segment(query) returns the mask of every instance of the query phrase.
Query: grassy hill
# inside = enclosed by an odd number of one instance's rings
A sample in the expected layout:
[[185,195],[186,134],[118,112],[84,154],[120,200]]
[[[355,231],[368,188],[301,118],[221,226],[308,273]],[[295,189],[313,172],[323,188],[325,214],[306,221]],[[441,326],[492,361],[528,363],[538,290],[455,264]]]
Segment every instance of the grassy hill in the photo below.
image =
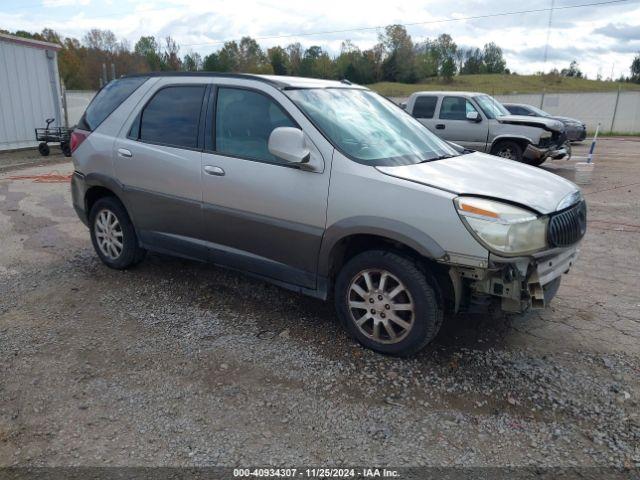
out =
[[624,90],[640,90],[640,84],[600,81],[563,77],[552,75],[517,75],[480,74],[456,76],[449,84],[440,79],[429,79],[417,84],[408,84],[388,82],[380,82],[368,86],[384,96],[405,97],[416,91],[433,90],[450,90],[477,91],[495,95],[513,93],[540,93],[545,90],[549,93],[574,92],[592,92],[616,90],[620,87]]

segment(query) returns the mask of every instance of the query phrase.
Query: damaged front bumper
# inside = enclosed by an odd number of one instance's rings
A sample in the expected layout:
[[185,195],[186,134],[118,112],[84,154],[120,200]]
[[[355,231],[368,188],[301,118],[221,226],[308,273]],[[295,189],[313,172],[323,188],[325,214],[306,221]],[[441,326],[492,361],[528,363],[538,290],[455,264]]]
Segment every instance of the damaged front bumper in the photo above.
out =
[[559,159],[563,158],[569,154],[568,149],[564,146],[542,147],[529,144],[526,149],[523,155],[526,160],[534,161],[538,161],[543,160],[550,158],[555,159]]
[[574,263],[580,249],[576,245],[569,248],[555,249],[525,257],[505,258],[490,254],[488,268],[478,268],[458,266],[451,266],[449,272],[455,295],[455,310],[458,311],[463,305],[484,299],[494,298],[499,300],[503,311],[517,313],[532,309],[544,308],[555,294],[562,274],[568,273]]

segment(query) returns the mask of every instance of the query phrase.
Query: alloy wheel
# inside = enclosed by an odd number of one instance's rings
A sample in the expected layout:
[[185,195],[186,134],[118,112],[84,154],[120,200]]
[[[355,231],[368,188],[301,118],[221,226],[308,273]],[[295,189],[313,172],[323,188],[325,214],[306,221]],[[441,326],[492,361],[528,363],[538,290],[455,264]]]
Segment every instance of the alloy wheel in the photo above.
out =
[[498,151],[498,152],[497,156],[508,159],[512,160],[516,159],[513,151],[510,147],[505,147]]
[[122,228],[118,219],[114,213],[107,209],[103,209],[98,214],[95,221],[94,230],[98,246],[103,255],[112,260],[118,259],[122,253],[123,249],[123,233]]
[[383,269],[366,269],[355,275],[349,287],[346,299],[349,311],[353,321],[362,334],[377,342],[388,344],[398,343],[406,337],[414,325],[415,317],[415,305],[412,297],[407,287],[392,273]]

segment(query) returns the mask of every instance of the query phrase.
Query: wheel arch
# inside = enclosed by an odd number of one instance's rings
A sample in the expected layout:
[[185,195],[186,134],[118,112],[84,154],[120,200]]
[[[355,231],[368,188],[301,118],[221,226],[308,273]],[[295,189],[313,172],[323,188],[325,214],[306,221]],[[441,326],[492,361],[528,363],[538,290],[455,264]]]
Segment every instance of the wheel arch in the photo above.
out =
[[445,250],[434,240],[430,236],[411,226],[400,221],[371,217],[356,217],[339,222],[326,230],[320,253],[318,271],[320,276],[327,279],[329,285],[333,284],[337,274],[345,263],[358,254],[365,251],[377,249],[389,250],[413,258],[423,269],[426,275],[436,282],[439,293],[448,302],[454,292],[448,272],[448,267],[436,261],[446,256]]
[[327,229],[324,234],[319,256],[318,273],[323,276],[329,277],[336,266],[348,251],[358,247],[384,245],[394,245],[401,249],[407,249],[424,258],[434,260],[444,257],[446,252],[436,241],[427,234],[408,224],[395,220],[364,216],[350,218],[339,221]]
[[94,174],[85,175],[85,180],[87,187],[84,196],[84,206],[88,217],[93,205],[101,198],[109,196],[117,198],[123,205],[129,214],[129,210],[126,205],[124,199],[124,190],[122,185],[116,180],[103,174]]
[[523,153],[526,149],[527,145],[534,144],[533,140],[528,137],[519,135],[510,135],[501,135],[494,138],[492,142],[490,147],[489,152],[493,152],[494,148],[501,142],[506,141],[512,141],[518,143],[522,147]]

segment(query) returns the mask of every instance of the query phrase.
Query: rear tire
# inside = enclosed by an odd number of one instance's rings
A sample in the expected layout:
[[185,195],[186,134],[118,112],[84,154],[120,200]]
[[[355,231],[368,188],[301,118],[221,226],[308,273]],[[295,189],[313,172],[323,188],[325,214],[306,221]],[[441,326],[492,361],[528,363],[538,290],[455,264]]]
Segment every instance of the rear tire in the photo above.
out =
[[47,143],[43,142],[41,142],[38,146],[38,150],[41,156],[48,156],[50,153],[50,149]]
[[339,272],[335,285],[335,305],[338,316],[348,332],[364,346],[381,353],[400,356],[407,356],[418,352],[434,338],[442,325],[443,311],[437,290],[429,282],[426,275],[413,260],[408,257],[393,252],[382,250],[372,250],[360,254],[351,259]]
[[496,156],[507,159],[516,161],[521,162],[523,161],[523,149],[517,142],[509,140],[499,141],[492,149],[490,153]]
[[89,225],[92,243],[97,254],[103,263],[112,269],[125,269],[143,261],[146,251],[139,247],[134,227],[122,203],[116,197],[103,197],[96,201],[91,209],[89,217]]

